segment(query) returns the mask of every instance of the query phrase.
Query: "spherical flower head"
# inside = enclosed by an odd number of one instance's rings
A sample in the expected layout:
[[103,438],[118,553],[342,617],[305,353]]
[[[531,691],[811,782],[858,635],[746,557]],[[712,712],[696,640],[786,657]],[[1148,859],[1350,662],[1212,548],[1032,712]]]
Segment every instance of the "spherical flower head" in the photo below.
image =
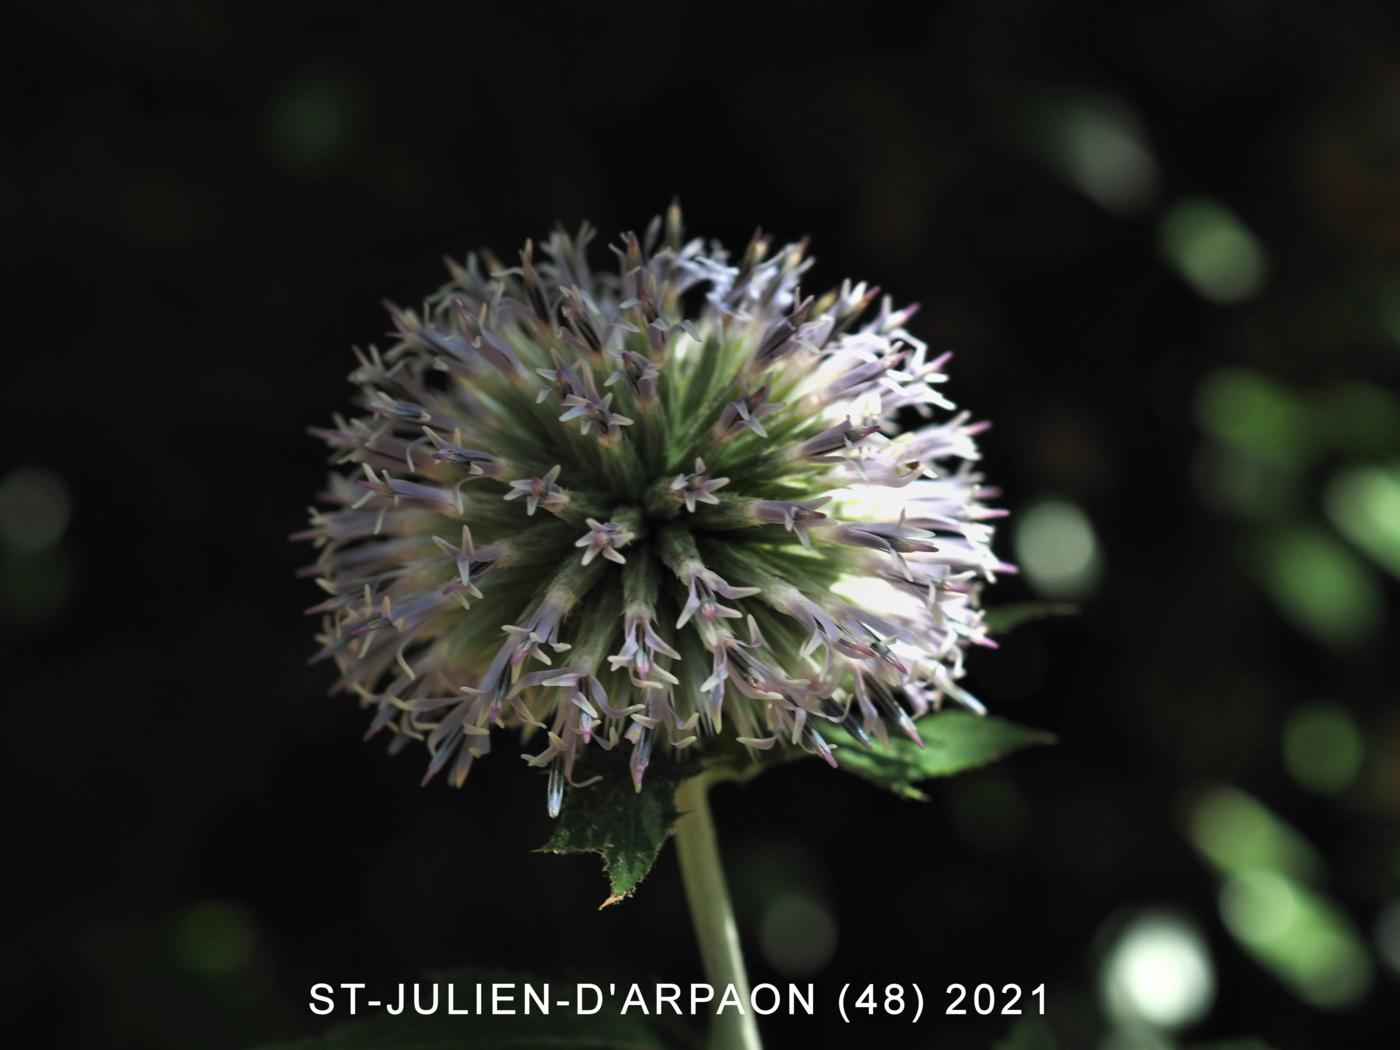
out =
[[529,764],[547,771],[548,810],[555,815],[589,748],[625,750],[639,791],[649,764],[709,749],[803,748],[836,765],[831,736],[878,747],[892,727],[918,740],[914,719],[947,699],[981,708],[960,684],[966,647],[988,643],[979,602],[982,586],[1006,567],[995,556],[975,437],[982,428],[940,394],[946,364],[905,328],[914,309],[897,310],[873,288],[848,282],[820,296],[800,290],[810,264],[802,243],[774,251],[761,233],[734,259],[719,245],[683,239],[675,210],[612,247],[614,267],[596,271],[587,249],[593,232],[554,233],[538,254],[528,241],[511,268],[488,256],[449,264],[451,280],[416,310],[391,307],[391,345],[358,353],[356,413],[314,433],[330,446],[337,469],[304,534],[320,552],[309,572],[328,596],[311,610],[324,620],[317,657],[336,663],[340,686],[373,711],[369,731],[427,747],[427,774],[459,784],[506,730],[518,730]]

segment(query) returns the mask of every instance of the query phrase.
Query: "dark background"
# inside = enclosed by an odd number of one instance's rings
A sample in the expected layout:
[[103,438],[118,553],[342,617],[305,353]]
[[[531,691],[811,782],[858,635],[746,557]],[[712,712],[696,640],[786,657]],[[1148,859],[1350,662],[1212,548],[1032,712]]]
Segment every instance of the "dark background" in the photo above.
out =
[[[307,553],[287,542],[324,476],[323,454],[303,430],[346,404],[350,346],[383,338],[382,297],[410,303],[442,280],[439,257],[591,220],[609,241],[681,197],[689,230],[739,246],[757,224],[784,239],[813,234],[817,285],[860,276],[925,305],[915,331],[955,353],[951,395],[997,425],[983,440],[986,467],[1015,515],[998,548],[1050,568],[999,584],[992,602],[1070,597],[1081,615],[1025,626],[973,666],[971,684],[999,714],[1057,732],[1060,745],[942,785],[923,806],[799,762],[714,799],[755,979],[816,979],[827,1003],[844,981],[1046,983],[1062,1048],[1176,1046],[1122,1033],[1098,992],[1113,939],[1146,908],[1198,931],[1215,972],[1214,1006],[1179,1042],[1255,1033],[1281,1050],[1394,1046],[1400,931],[1400,733],[1395,636],[1400,513],[1377,479],[1400,451],[1400,53],[1387,9],[1227,1],[1162,5],[961,3],[879,14],[872,5],[668,6],[229,4],[171,2],[7,5],[1,213],[6,298],[0,498],[6,815],[5,1020],[30,1027],[22,1046],[239,1047],[320,1028],[305,1006],[312,981],[402,981],[434,966],[491,965],[560,977],[692,980],[700,975],[671,853],[632,901],[599,913],[604,886],[595,860],[530,853],[549,833],[538,778],[503,752],[460,790],[418,787],[419,754],[386,759],[351,704],[324,698],[330,672],[308,667],[314,588],[292,575]],[[1238,788],[1266,809],[1235,808],[1230,841],[1269,839],[1269,812],[1312,844],[1315,863],[1258,869],[1327,904],[1317,932],[1262,950],[1226,920],[1232,871],[1190,830],[1212,785]],[[770,1044],[986,1047],[1007,1028],[1000,1017],[834,1025],[830,1008],[817,1020],[765,1024]],[[1341,939],[1340,1002],[1318,1008],[1287,970]]]

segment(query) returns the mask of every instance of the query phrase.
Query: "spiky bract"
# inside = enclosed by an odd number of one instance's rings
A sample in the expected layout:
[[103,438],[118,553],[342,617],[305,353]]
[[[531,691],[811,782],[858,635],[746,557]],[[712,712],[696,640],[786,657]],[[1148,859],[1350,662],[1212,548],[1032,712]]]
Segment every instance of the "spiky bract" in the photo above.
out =
[[904,328],[913,310],[895,310],[870,287],[848,283],[817,298],[798,291],[809,264],[803,243],[771,251],[760,233],[735,260],[718,245],[683,239],[677,210],[614,246],[615,268],[594,272],[587,251],[592,231],[553,234],[538,255],[528,242],[510,269],[488,256],[448,264],[452,280],[415,311],[392,307],[392,345],[357,355],[358,413],[316,432],[341,465],[305,533],[320,549],[310,573],[325,591],[320,656],[338,664],[340,684],[374,711],[370,732],[424,742],[431,756],[425,780],[443,770],[459,785],[502,727],[521,727],[531,765],[547,769],[550,812],[555,814],[587,744],[609,749],[625,743],[637,787],[654,755],[700,747],[802,747],[834,763],[829,726],[867,747],[884,738],[888,721],[918,739],[911,719],[947,697],[977,706],[958,684],[966,645],[986,642],[978,595],[997,570],[974,439],[980,428],[938,393],[944,362]]

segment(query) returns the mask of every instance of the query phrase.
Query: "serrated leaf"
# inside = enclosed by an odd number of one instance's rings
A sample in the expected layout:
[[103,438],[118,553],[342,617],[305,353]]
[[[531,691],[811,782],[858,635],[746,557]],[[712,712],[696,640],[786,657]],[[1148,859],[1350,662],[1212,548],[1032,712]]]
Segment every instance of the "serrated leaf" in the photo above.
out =
[[984,624],[988,633],[994,635],[1006,634],[1023,624],[1043,619],[1075,615],[1078,611],[1078,607],[1070,603],[1028,601],[1008,604],[987,609],[984,615]]
[[840,767],[905,797],[922,800],[928,797],[915,786],[920,781],[952,775],[982,766],[1028,746],[1052,744],[1056,740],[1052,734],[989,716],[979,716],[960,711],[945,711],[922,719],[916,724],[925,745],[922,749],[910,740],[892,733],[888,746],[865,747],[842,731],[823,728],[823,733],[834,743],[841,744],[836,758]]
[[[258,1050],[458,1050],[465,1046],[478,1050],[532,1050],[546,1047],[556,1050],[665,1050],[690,1044],[688,1039],[677,1037],[665,1038],[642,1017],[630,1013],[624,1017],[607,1005],[597,1014],[581,1016],[571,1010],[525,1013],[519,986],[528,983],[540,988],[546,981],[520,974],[492,971],[461,970],[428,976],[424,981],[439,984],[438,1012],[424,1017],[414,1012],[411,988],[407,990],[407,1008],[398,1016],[383,1014],[337,1025],[323,1035],[266,1045]],[[455,986],[456,1008],[474,1009],[476,985],[485,986],[482,995],[489,1001],[491,983],[516,985],[515,1015],[447,1014],[447,985]],[[369,991],[360,991],[361,1009]],[[431,996],[424,988],[424,1003],[431,1003]],[[397,1002],[397,989],[392,989],[393,1001]]]
[[649,769],[641,791],[635,791],[626,763],[610,758],[596,763],[602,780],[588,787],[569,790],[553,833],[540,851],[560,854],[588,852],[601,856],[612,891],[601,907],[612,905],[629,896],[650,870],[679,816],[674,795],[682,780],[698,771],[691,763],[657,762]]
[[1056,1050],[1057,1045],[1050,1030],[1043,1020],[1033,1017],[1025,1017],[1016,1023],[1007,1037],[995,1044],[992,1050]]

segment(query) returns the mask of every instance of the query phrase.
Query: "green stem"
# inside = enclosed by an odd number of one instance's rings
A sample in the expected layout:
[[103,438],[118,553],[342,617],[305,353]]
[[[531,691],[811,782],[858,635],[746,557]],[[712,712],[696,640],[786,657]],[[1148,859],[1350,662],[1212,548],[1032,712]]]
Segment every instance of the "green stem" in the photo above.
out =
[[757,1027],[749,1007],[749,985],[730,898],[726,886],[713,822],[707,798],[709,780],[702,773],[683,782],[677,793],[677,804],[682,813],[675,830],[683,882],[707,980],[714,987],[717,1000],[723,996],[725,985],[732,985],[743,1005],[743,1013],[728,1008],[714,1018],[709,1039],[710,1050],[762,1050]]

